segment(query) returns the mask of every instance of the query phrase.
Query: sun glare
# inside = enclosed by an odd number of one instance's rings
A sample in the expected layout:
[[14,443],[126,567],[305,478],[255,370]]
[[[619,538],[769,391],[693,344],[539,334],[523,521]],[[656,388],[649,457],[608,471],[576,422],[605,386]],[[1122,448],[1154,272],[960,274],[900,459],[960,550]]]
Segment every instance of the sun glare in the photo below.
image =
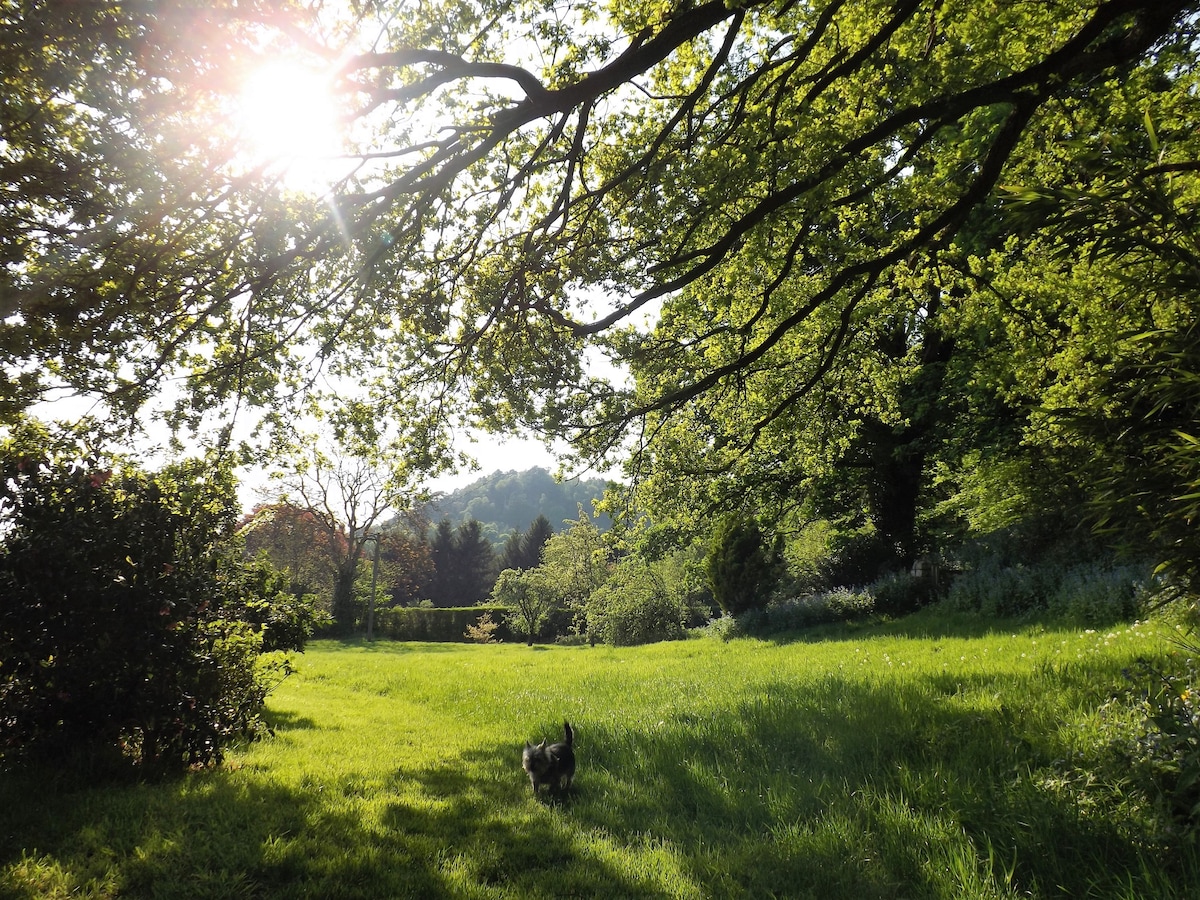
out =
[[314,186],[314,182],[332,180],[337,156],[342,149],[341,133],[336,104],[327,78],[316,70],[292,62],[270,62],[251,72],[243,83],[237,112],[238,126],[246,145],[246,153],[251,163],[281,170],[288,181],[296,186]]

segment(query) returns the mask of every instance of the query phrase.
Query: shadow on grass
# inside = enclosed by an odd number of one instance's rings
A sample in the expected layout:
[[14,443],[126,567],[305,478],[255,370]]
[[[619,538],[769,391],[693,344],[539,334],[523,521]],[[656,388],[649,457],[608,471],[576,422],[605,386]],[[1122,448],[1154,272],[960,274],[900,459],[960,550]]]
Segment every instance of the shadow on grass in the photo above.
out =
[[318,791],[295,790],[265,781],[246,781],[227,771],[201,772],[175,783],[107,785],[46,795],[36,771],[0,790],[0,898],[34,898],[69,895],[154,897],[330,897],[353,898],[452,896],[437,866],[438,855],[398,834],[367,833],[359,819]]
[[[516,897],[600,896],[663,897],[653,880],[619,870],[581,844],[572,821],[563,817],[574,798],[564,803],[534,802],[519,766],[519,753],[508,745],[480,748],[415,771],[398,771],[384,784],[357,784],[306,778],[302,787],[283,786],[266,777],[224,769],[193,774],[176,782],[94,784],[32,768],[0,784],[0,898],[67,896],[330,898],[431,898],[498,893]],[[381,811],[376,820],[366,821],[356,800],[360,792]]]
[[924,681],[885,688],[829,677],[814,691],[782,682],[769,686],[758,699],[701,718],[692,712],[670,717],[651,728],[631,729],[581,719],[577,731],[580,795],[567,812],[583,828],[601,831],[633,847],[648,833],[674,847],[692,882],[707,886],[713,896],[878,897],[973,896],[1026,891],[1037,896],[1190,896],[1200,874],[1200,855],[1183,841],[1170,847],[1150,825],[1131,820],[1115,776],[1064,762],[1072,750],[1059,737],[1017,713],[1029,685],[1015,678],[988,679],[985,687],[1012,702],[992,709],[965,708],[944,701],[946,686]]
[[310,717],[301,715],[292,711],[275,709],[268,707],[263,712],[263,719],[272,733],[299,730],[311,730],[319,727],[318,723]]
[[860,640],[876,637],[891,637],[915,639],[977,639],[1023,632],[1029,629],[1054,628],[1058,623],[1037,618],[1025,617],[1003,620],[965,613],[953,614],[936,607],[930,608],[893,620],[873,618],[815,625],[804,629],[767,635],[764,640],[779,644],[814,643]]
[[[780,679],[728,709],[709,710],[690,697],[654,722],[611,708],[573,716],[579,769],[574,787],[563,801],[535,801],[519,765],[520,744],[480,743],[366,786],[373,812],[367,821],[356,801],[358,786],[314,776],[300,789],[226,771],[204,772],[174,784],[93,786],[78,782],[48,793],[45,773],[30,772],[0,783],[0,896],[27,898],[75,892],[114,896],[387,897],[496,896],[716,897],[877,898],[1013,895],[1187,897],[1200,880],[1197,850],[1170,844],[1134,819],[1088,760],[1064,763],[1072,748],[1038,714],[1027,677],[982,676],[862,682],[831,675],[802,686]],[[1105,681],[1112,672],[1075,666],[1080,685]],[[987,692],[999,701],[972,704],[963,692]],[[299,717],[290,727],[312,727]]]
[[518,897],[605,896],[646,898],[668,896],[649,876],[617,867],[597,851],[569,817],[569,810],[582,799],[577,789],[558,799],[544,795],[536,800],[520,767],[519,746],[505,744],[473,749],[429,767],[396,772],[394,790],[411,792],[415,785],[423,802],[395,802],[389,806],[383,822],[398,833],[428,840],[454,854],[453,866],[468,884]]

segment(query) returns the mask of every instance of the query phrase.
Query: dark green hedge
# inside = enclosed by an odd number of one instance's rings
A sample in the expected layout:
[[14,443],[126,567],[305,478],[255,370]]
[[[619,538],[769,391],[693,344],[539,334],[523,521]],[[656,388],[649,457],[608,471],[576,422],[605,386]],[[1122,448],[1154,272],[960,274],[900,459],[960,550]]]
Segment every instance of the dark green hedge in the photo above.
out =
[[494,634],[496,640],[507,641],[513,638],[505,623],[506,609],[500,605],[457,608],[396,607],[378,611],[376,618],[378,632],[381,636],[396,640],[408,641],[469,642],[466,633],[468,626],[475,625],[483,614],[491,612],[491,620],[500,624]]

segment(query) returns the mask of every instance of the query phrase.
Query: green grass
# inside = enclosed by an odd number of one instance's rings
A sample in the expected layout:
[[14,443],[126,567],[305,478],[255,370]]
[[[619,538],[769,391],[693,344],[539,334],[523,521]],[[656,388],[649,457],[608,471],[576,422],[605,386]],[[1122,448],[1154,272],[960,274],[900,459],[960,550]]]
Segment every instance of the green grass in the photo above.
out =
[[[1125,724],[1105,707],[1133,659],[1169,651],[1160,626],[1124,626],[1096,633],[1025,626],[994,630],[918,617],[883,627],[831,631],[789,642],[695,640],[637,648],[315,643],[268,702],[275,736],[232,753],[223,767],[168,784],[90,785],[76,774],[27,773],[0,783],[0,897],[795,897],[799,898],[1190,897],[1200,895],[1200,852],[1170,831],[1130,786],[1106,745]],[[523,740],[559,736],[564,717],[576,726],[579,771],[573,792],[560,803],[534,800],[518,763]]]

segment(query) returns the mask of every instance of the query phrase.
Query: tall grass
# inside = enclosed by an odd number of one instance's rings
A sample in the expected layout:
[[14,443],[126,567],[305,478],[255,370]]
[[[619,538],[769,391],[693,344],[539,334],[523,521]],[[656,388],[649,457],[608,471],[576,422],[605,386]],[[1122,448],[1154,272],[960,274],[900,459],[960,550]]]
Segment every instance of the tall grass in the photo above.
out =
[[[1128,724],[1107,703],[1134,659],[1169,652],[1159,626],[1141,625],[1092,632],[1016,626],[995,632],[918,616],[887,626],[835,631],[793,642],[695,640],[635,648],[316,643],[269,701],[275,736],[240,750],[224,767],[169,784],[91,785],[73,773],[30,772],[0,784],[0,895],[15,897],[819,897],[823,898],[1194,897],[1200,884],[1200,855],[1134,790],[1108,746]],[[575,725],[580,773],[563,800],[535,800],[518,765],[522,741],[560,736],[564,717]]]

